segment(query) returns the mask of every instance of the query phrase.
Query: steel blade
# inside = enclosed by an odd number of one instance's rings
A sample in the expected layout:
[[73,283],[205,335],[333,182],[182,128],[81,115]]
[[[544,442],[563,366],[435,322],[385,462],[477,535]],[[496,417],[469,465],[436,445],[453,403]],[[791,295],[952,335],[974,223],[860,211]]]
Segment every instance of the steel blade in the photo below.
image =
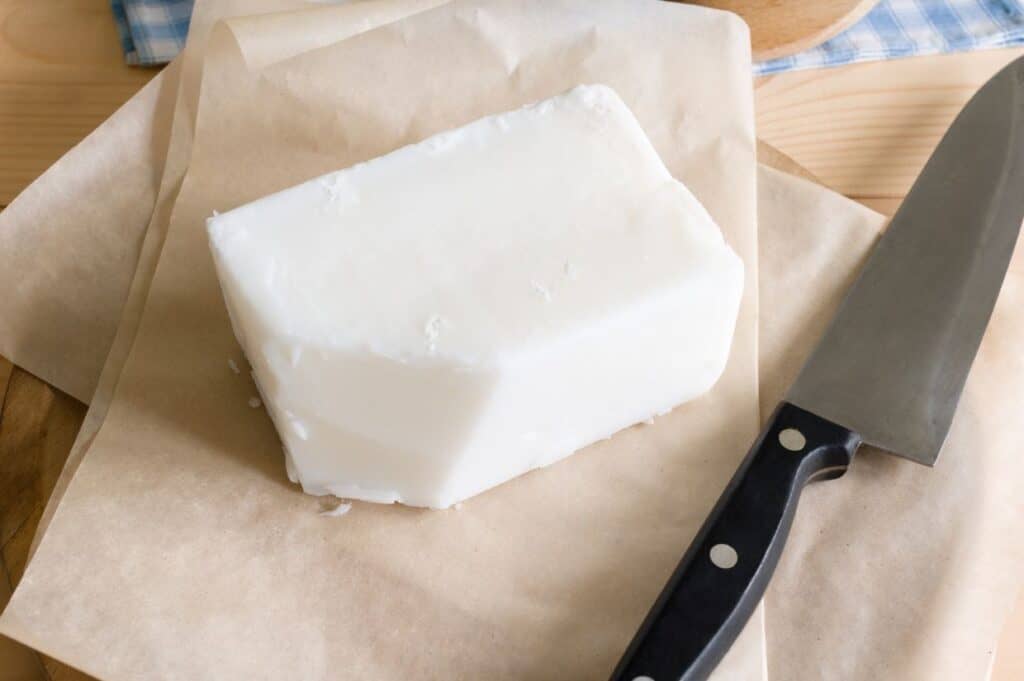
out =
[[928,465],[934,464],[945,438],[965,381],[1000,290],[1024,216],[1024,58],[1019,58],[986,83],[964,108],[938,146],[885,232],[826,332],[790,390],[787,400],[859,433],[866,442]]

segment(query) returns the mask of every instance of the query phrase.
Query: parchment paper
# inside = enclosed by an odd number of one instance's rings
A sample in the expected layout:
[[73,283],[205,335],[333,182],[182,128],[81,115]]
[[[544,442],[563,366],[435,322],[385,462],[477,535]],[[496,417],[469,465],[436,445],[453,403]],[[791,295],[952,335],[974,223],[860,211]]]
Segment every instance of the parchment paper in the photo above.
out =
[[[1024,575],[1024,469],[1020,455],[1024,426],[1019,410],[1024,401],[1024,249],[1018,248],[939,460],[933,469],[866,447],[843,478],[807,488],[788,543],[766,599],[769,678],[791,681],[986,679],[997,639],[1015,603]],[[763,234],[761,253],[761,413],[766,417],[783,394],[855,276],[883,224],[882,217],[808,183],[765,170],[759,176],[760,216],[764,224],[778,231]]]
[[[124,358],[104,366],[124,312],[144,299],[177,192],[188,165],[203,57],[210,28],[222,18],[243,15],[251,17],[243,27],[258,58],[269,60],[331,42],[446,0],[334,0],[328,7],[310,0],[200,0],[194,8],[184,52],[103,124],[44,173],[0,213],[0,251],[4,259],[0,274],[0,290],[18,293],[0,298],[0,354],[83,402],[92,404],[104,368],[120,367]],[[275,19],[274,31],[261,31],[261,16]],[[314,5],[319,12],[295,12]],[[136,293],[134,273],[142,269]],[[105,413],[104,405],[95,414]]]
[[[897,481],[901,491],[879,500],[892,475],[871,475],[867,481],[854,476],[869,457],[862,456],[847,478],[813,487],[805,496],[778,577],[769,594],[772,678],[913,679],[977,678],[1009,607],[1020,579],[1020,501],[1005,494],[1010,485],[1020,485],[1021,463],[1009,457],[1015,433],[994,439],[990,436],[1016,421],[1007,418],[977,437],[971,432],[959,464],[972,467],[977,456],[987,464],[966,473],[974,491],[957,495],[952,516],[967,515],[966,522],[951,522],[944,514],[935,519],[929,510],[942,505],[943,494]],[[763,298],[761,319],[764,404],[773,404],[807,345],[827,318],[826,309],[837,301],[841,278],[848,277],[867,248],[881,219],[823,190],[778,178],[760,176],[762,262],[770,264],[762,275]],[[72,190],[64,178],[101,178],[102,160],[144,144],[124,131],[151,123],[126,114],[133,108],[127,106],[89,138],[97,149],[89,154],[71,153],[41,179],[32,203],[41,224],[60,218],[59,188],[67,187],[69,201],[89,203],[111,191],[97,182],[93,191]],[[1001,357],[989,365],[989,379],[982,388],[967,387],[974,402],[1002,401],[1004,409],[1020,403],[1020,366]],[[1005,292],[982,353],[996,339],[1009,354],[1021,340],[1020,326]],[[918,483],[928,482],[923,476],[941,473],[952,459],[948,446],[935,472],[874,454],[877,466],[908,467]],[[867,551],[858,546],[863,506],[871,510]],[[894,513],[891,525],[900,542],[893,551],[891,533],[878,520]],[[90,257],[91,237],[75,243],[81,257]],[[988,447],[1000,445],[1003,459],[989,465]],[[74,596],[74,586],[53,589],[58,601]],[[40,646],[64,658],[62,641]],[[44,259],[61,244],[52,241],[37,256]],[[945,565],[946,573],[936,580],[932,564]],[[919,589],[914,574],[922,571],[929,577]],[[960,473],[950,473],[943,484],[955,483]],[[18,237],[30,242],[33,233],[26,229]],[[838,485],[860,484],[840,494]],[[807,284],[806,273],[813,274],[814,291]],[[819,285],[825,295],[820,302],[814,293]],[[62,289],[66,277],[51,282]],[[821,542],[819,530],[832,541]],[[1019,282],[1019,256],[1014,265]],[[951,553],[958,560],[942,562]],[[892,579],[894,564],[900,579]]]
[[146,223],[153,209],[166,157],[170,124],[169,105],[176,96],[179,68],[176,60],[96,130],[64,156],[0,213],[0,317],[0,354],[85,403],[91,398],[116,330],[144,236]]
[[[242,13],[277,14],[313,4],[306,0],[199,0],[193,7],[188,40],[182,54],[96,130],[29,186],[0,216],[0,245],[5,267],[0,268],[0,289],[19,293],[0,302],[0,354],[87,404],[91,405],[38,526],[30,552],[31,557],[80,462],[103,421],[118,378],[133,341],[176,198],[190,157],[202,61],[210,29],[220,19]],[[330,22],[287,23],[277,44],[294,53],[299,45],[322,44],[332,32],[366,28],[380,15],[390,16],[372,9],[373,2],[336,4],[357,4],[371,15]],[[40,269],[39,262],[52,263]]]
[[[338,0],[327,8],[305,0],[200,0],[194,4],[188,39],[182,55],[155,80],[170,79],[159,84],[162,99],[154,105],[151,137],[165,142],[166,158],[156,195],[139,191],[130,182],[118,192],[130,205],[151,205],[151,214],[146,222],[114,221],[126,230],[119,236],[124,244],[137,243],[139,249],[117,263],[116,271],[86,240],[41,242],[30,230],[17,228],[12,239],[20,249],[33,254],[33,260],[52,258],[59,262],[72,257],[80,266],[47,283],[47,298],[73,300],[90,295],[90,305],[112,318],[121,310],[116,332],[97,325],[84,328],[65,318],[57,328],[53,319],[41,317],[50,307],[31,305],[32,295],[16,309],[10,334],[0,328],[0,339],[16,350],[12,360],[21,366],[21,327],[53,329],[53,337],[92,339],[78,344],[80,355],[57,377],[84,377],[94,388],[88,401],[90,408],[42,516],[30,550],[31,558],[80,462],[104,420],[119,377],[134,339],[191,152],[203,58],[211,28],[222,19],[256,11],[239,17],[239,34],[246,36],[247,56],[264,64],[353,35],[436,4],[436,0]],[[140,136],[112,138],[123,126],[137,125],[126,113],[134,110],[127,106],[85,142],[106,150],[116,161],[137,152]],[[72,151],[66,159],[64,174],[77,173],[91,190],[102,185],[104,176],[82,162],[89,158]],[[84,273],[105,270],[120,285],[93,289]],[[51,169],[33,185],[33,191],[42,199],[60,180]],[[38,222],[63,205],[52,206],[43,200],[30,199]],[[73,198],[87,204],[95,202],[95,191],[76,191]],[[118,187],[122,171],[114,162],[103,164],[119,172],[106,183]],[[91,365],[100,361],[103,368],[97,380],[92,377]],[[146,105],[152,98],[145,90],[137,95]],[[0,270],[0,290],[5,282],[4,270]],[[29,344],[29,362],[37,350]],[[58,210],[58,225],[67,218]],[[103,220],[97,220],[94,228],[102,228]],[[53,384],[66,390],[63,380]],[[133,162],[125,164],[134,172]],[[4,228],[0,212],[0,232]]]
[[[592,678],[607,673],[750,439],[756,425],[753,279],[727,375],[706,399],[573,458],[590,464],[552,467],[473,500],[461,513],[443,514],[359,505],[341,524],[325,527],[307,498],[283,482],[278,446],[266,418],[244,406],[252,386],[227,371],[226,358],[235,352],[206,253],[200,222],[210,211],[378,153],[478,116],[553,94],[581,81],[610,82],[631,104],[666,160],[709,206],[756,278],[753,219],[753,149],[746,28],[727,15],[653,3],[561,4],[458,3],[272,66],[249,80],[239,76],[240,56],[231,40],[217,41],[225,56],[223,81],[206,70],[191,168],[179,198],[139,332],[104,425],[82,464],[4,618],[10,630],[48,622],[70,638],[60,657],[113,677],[209,678],[238,675],[314,678],[344,671],[358,677]],[[204,138],[205,111],[223,115],[238,95],[216,103],[227,87],[266,88],[266,106],[213,119]],[[61,604],[62,624],[44,613],[60,581],[78,589]],[[232,134],[246,125],[262,125],[266,138]],[[284,168],[274,145],[291,150],[295,168]],[[331,118],[317,121],[317,96]],[[98,561],[112,561],[112,570],[88,569]],[[273,171],[250,162],[259,159],[277,164]],[[761,656],[747,656],[759,676]],[[343,106],[358,115],[338,120]],[[345,86],[324,90],[326,79]],[[293,121],[296,102],[307,104]]]

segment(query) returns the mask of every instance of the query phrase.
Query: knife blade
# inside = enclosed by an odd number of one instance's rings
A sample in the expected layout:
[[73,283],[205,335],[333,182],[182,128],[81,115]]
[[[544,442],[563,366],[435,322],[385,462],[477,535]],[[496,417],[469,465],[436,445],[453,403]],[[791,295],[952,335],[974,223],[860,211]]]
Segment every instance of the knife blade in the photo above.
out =
[[863,442],[929,466],[935,463],[949,429],[962,390],[999,293],[1024,217],[1024,56],[992,77],[964,107],[933,153],[786,396],[768,422],[682,558],[612,674],[611,681],[701,681],[710,675],[761,599],[780,556],[803,487],[810,481],[842,477]]

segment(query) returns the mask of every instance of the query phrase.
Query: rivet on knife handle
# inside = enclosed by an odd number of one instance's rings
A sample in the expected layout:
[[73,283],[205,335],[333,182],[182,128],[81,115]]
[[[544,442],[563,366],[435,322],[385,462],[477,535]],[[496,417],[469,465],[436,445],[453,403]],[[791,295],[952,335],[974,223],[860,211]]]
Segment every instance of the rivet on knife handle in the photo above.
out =
[[612,681],[694,681],[706,678],[736,638],[763,595],[782,550],[802,488],[812,479],[838,477],[845,471],[861,441],[857,434],[785,402],[776,412],[735,475],[664,588],[612,676]]

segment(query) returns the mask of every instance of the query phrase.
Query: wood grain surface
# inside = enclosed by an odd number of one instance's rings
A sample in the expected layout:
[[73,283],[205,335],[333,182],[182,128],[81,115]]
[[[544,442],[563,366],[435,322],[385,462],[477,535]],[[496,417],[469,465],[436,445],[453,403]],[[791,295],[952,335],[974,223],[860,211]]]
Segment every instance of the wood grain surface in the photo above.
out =
[[684,0],[692,3],[731,11],[743,17],[751,28],[751,42],[755,60],[764,60],[793,54],[815,46],[837,34],[861,19],[879,0]]
[[[956,112],[989,76],[1024,50],[1017,49],[849,66],[835,69],[770,76],[757,82],[755,92],[759,135],[784,153],[771,162],[791,171],[801,165],[817,179],[883,213],[891,215]],[[107,0],[0,0],[0,206],[4,204],[142,86],[156,71],[124,66]],[[85,407],[0,358],[0,609],[5,603],[24,566],[26,552],[41,512],[83,416]],[[82,681],[86,676],[0,637],[0,681]],[[993,681],[1024,680],[1024,609],[1020,606],[1001,642]],[[766,0],[762,5],[790,5],[783,0]],[[787,155],[796,161],[795,166],[782,160]]]
[[820,180],[809,171],[783,152],[761,140],[757,141],[757,152],[756,152],[758,163],[762,164],[792,175],[820,184]]
[[897,198],[904,196],[938,141],[967,100],[994,73],[1024,52],[1022,48],[951,55],[924,57],[775,75],[758,80],[755,86],[758,136],[786,153],[833,189],[852,197]]
[[[0,357],[0,569],[0,610],[4,607],[23,572],[30,545],[43,510],[72,445],[86,411],[85,406]],[[80,673],[0,636],[0,681],[37,681],[45,679],[86,679]]]

